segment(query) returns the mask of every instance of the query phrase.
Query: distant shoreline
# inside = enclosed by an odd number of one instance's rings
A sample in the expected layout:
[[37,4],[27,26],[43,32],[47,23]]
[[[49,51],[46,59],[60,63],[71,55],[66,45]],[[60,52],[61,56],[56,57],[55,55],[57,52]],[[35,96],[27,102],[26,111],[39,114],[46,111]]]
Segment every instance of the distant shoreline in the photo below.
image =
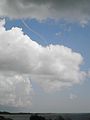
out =
[[36,113],[32,112],[30,113],[18,112],[14,112],[10,113],[12,112],[8,112],[4,111],[6,112],[2,111],[4,112],[0,111],[0,114],[30,114],[28,115],[33,114],[90,114],[90,112],[84,113],[42,113],[34,112]]

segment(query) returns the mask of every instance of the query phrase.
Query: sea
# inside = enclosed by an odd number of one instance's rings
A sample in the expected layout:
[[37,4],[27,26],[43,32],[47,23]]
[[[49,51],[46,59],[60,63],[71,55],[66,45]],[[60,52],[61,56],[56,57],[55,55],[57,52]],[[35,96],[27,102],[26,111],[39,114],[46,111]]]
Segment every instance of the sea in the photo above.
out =
[[[60,120],[59,117],[60,116],[61,116],[65,119],[63,120],[90,120],[90,113],[36,113],[40,116],[42,116],[46,118],[46,120]],[[14,120],[30,120],[31,113],[29,114],[0,114],[0,116],[4,116],[6,118],[10,118]]]

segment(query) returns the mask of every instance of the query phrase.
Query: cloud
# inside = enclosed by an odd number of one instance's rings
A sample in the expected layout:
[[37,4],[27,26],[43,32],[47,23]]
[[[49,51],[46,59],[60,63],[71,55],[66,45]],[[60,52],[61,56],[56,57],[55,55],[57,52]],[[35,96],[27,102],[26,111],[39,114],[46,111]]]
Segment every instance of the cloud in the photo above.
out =
[[77,98],[77,95],[71,93],[69,97],[70,97],[71,101],[72,100]]
[[75,84],[79,84],[85,78],[86,74],[85,72],[80,70],[80,66],[83,62],[83,58],[80,53],[75,52],[71,49],[67,47],[60,45],[51,45],[44,47],[32,40],[26,35],[24,34],[20,28],[15,27],[9,30],[6,30],[4,26],[5,22],[6,21],[1,21],[0,24],[0,104],[4,104],[16,106],[24,106],[31,105],[32,92],[33,90],[32,84],[29,79],[33,80],[39,83],[39,84],[44,90],[48,92],[50,91],[54,91],[62,89],[71,86]]
[[87,74],[87,77],[90,78],[90,69]]
[[61,37],[62,39],[63,35],[63,32],[58,32],[55,34],[57,37]]
[[0,75],[0,104],[2,105],[6,105],[16,107],[23,107],[30,106],[32,104],[31,101],[32,96],[31,93],[33,93],[32,88],[32,86],[30,82],[28,77],[23,75],[18,74],[11,72],[1,72]]
[[87,20],[84,20],[80,21],[80,24],[82,28],[86,28],[84,27],[88,25],[88,21]]
[[63,0],[37,0],[39,1],[35,0],[2,0],[4,1],[0,1],[0,15],[3,16],[8,16],[14,18],[20,18],[24,17],[31,18],[35,18],[40,20],[48,18],[63,19],[63,18],[69,20],[79,21],[86,20],[90,20],[90,0],[75,0],[77,1],[73,0],[67,0],[69,1]]

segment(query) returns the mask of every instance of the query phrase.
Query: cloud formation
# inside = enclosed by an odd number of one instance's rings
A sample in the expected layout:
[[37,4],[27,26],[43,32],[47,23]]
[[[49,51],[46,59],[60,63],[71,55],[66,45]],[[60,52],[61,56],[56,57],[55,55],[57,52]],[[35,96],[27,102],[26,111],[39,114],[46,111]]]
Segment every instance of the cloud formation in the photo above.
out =
[[32,40],[26,35],[24,35],[24,34],[20,28],[15,27],[10,30],[6,30],[4,27],[5,22],[3,21],[1,22],[0,23],[0,104],[18,106],[24,106],[31,105],[31,101],[32,93],[33,90],[32,85],[29,79],[33,80],[39,83],[40,86],[46,91],[54,91],[62,89],[66,87],[72,86],[74,84],[78,84],[83,80],[86,75],[86,73],[85,72],[80,70],[80,66],[83,62],[83,58],[80,53],[73,52],[72,49],[66,47],[61,45],[51,45],[44,47]]
[[14,18],[20,18],[24,17],[31,18],[35,18],[40,20],[48,18],[53,18],[58,19],[62,18],[70,20],[74,20],[81,21],[90,20],[90,0],[67,0],[69,1],[63,0],[2,0],[4,1],[0,1],[0,16],[8,16]]
[[32,90],[32,86],[30,82],[28,77],[24,75],[17,74],[13,72],[0,72],[0,104],[2,105],[6,105],[16,107],[23,107],[30,106],[32,104],[31,101],[33,91]]

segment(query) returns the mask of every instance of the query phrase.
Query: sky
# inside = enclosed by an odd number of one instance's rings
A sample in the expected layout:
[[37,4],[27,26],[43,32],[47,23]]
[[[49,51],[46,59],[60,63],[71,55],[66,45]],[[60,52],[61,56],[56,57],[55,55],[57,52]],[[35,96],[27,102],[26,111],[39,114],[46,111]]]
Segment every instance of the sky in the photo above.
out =
[[89,95],[90,87],[90,0],[58,0],[4,0],[0,2],[0,111],[19,112],[34,112],[57,113],[72,113],[90,112],[90,93]]

